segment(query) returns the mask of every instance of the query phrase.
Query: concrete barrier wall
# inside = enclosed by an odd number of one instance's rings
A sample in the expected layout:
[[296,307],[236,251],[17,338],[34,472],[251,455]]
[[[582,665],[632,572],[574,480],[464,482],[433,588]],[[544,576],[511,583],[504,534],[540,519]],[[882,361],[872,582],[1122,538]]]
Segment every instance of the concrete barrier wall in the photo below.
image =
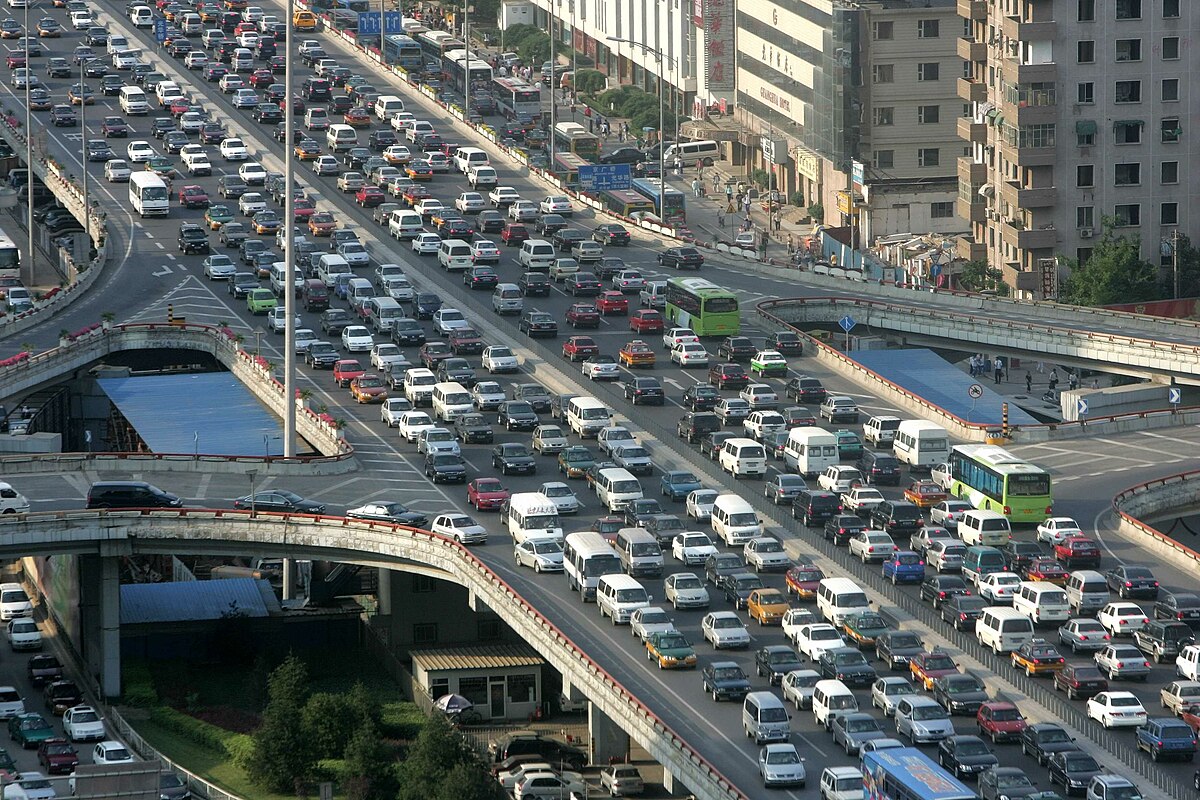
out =
[[1159,531],[1150,521],[1200,505],[1200,471],[1191,471],[1170,476],[1134,486],[1117,495],[1112,502],[1112,506],[1119,519],[1121,531],[1144,548],[1189,573],[1195,574],[1200,567],[1200,554]]

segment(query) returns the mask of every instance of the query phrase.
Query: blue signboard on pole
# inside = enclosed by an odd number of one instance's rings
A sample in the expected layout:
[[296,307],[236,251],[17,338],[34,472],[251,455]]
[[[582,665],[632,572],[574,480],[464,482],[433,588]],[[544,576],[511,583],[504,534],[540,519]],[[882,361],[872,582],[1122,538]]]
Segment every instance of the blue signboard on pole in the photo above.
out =
[[403,24],[403,12],[397,11],[381,12],[360,12],[358,16],[358,26],[357,31],[359,36],[377,36],[381,34],[400,34],[404,33]]
[[839,319],[838,323],[842,330],[848,333],[857,324],[853,317],[847,315]]
[[387,11],[383,13],[383,26],[385,34],[404,34],[403,19],[403,11]]
[[155,35],[156,41],[160,44],[164,43],[167,37],[167,20],[164,18],[155,19]]
[[630,164],[611,164],[609,165],[598,165],[580,166],[579,171],[580,182],[583,187],[594,191],[625,190],[631,188],[632,173]]

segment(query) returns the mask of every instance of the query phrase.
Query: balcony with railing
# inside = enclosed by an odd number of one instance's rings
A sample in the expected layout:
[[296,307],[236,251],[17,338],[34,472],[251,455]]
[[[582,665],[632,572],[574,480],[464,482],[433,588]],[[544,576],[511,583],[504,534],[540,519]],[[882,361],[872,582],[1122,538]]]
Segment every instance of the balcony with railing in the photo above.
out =
[[957,79],[957,96],[967,102],[984,102],[987,98],[987,87],[985,83],[971,79],[963,78]]
[[957,0],[957,13],[959,17],[972,20],[987,20],[987,0]]
[[982,62],[987,60],[987,46],[985,42],[975,40],[969,37],[959,37],[957,40],[957,52],[958,56],[966,61],[973,62]]

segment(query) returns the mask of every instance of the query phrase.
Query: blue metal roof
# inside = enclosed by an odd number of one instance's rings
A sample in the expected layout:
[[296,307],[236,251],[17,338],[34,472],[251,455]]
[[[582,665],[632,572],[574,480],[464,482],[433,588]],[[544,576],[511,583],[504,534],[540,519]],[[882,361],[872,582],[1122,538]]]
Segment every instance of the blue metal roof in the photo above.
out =
[[142,438],[153,453],[200,454],[232,456],[278,456],[283,454],[282,422],[228,371],[173,375],[157,375],[99,379],[98,384]]
[[[847,355],[867,368],[929,402],[968,422],[999,426],[1002,421],[1002,403],[1010,399],[993,391],[991,373],[978,379],[973,378],[929,349],[889,349],[885,350],[854,350]],[[1038,420],[1020,408],[1013,402],[1009,402],[1009,423],[1015,425],[1040,424]],[[979,384],[984,389],[981,397],[974,401],[967,392],[971,384]]]
[[138,584],[127,584],[120,587],[120,624],[155,623],[212,620],[228,616],[235,611],[242,616],[259,618],[281,613],[281,608],[268,581],[254,578],[228,579]]

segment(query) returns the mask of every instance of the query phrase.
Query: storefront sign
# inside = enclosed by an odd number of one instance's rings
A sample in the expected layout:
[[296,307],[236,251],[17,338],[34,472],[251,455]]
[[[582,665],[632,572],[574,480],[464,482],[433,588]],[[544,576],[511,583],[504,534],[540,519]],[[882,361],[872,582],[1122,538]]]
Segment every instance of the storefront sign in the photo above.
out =
[[713,94],[732,93],[735,89],[735,74],[734,70],[735,50],[734,38],[735,28],[733,16],[734,6],[733,0],[697,0],[702,6],[702,19],[698,21],[704,33],[705,60],[705,78],[708,92]]

